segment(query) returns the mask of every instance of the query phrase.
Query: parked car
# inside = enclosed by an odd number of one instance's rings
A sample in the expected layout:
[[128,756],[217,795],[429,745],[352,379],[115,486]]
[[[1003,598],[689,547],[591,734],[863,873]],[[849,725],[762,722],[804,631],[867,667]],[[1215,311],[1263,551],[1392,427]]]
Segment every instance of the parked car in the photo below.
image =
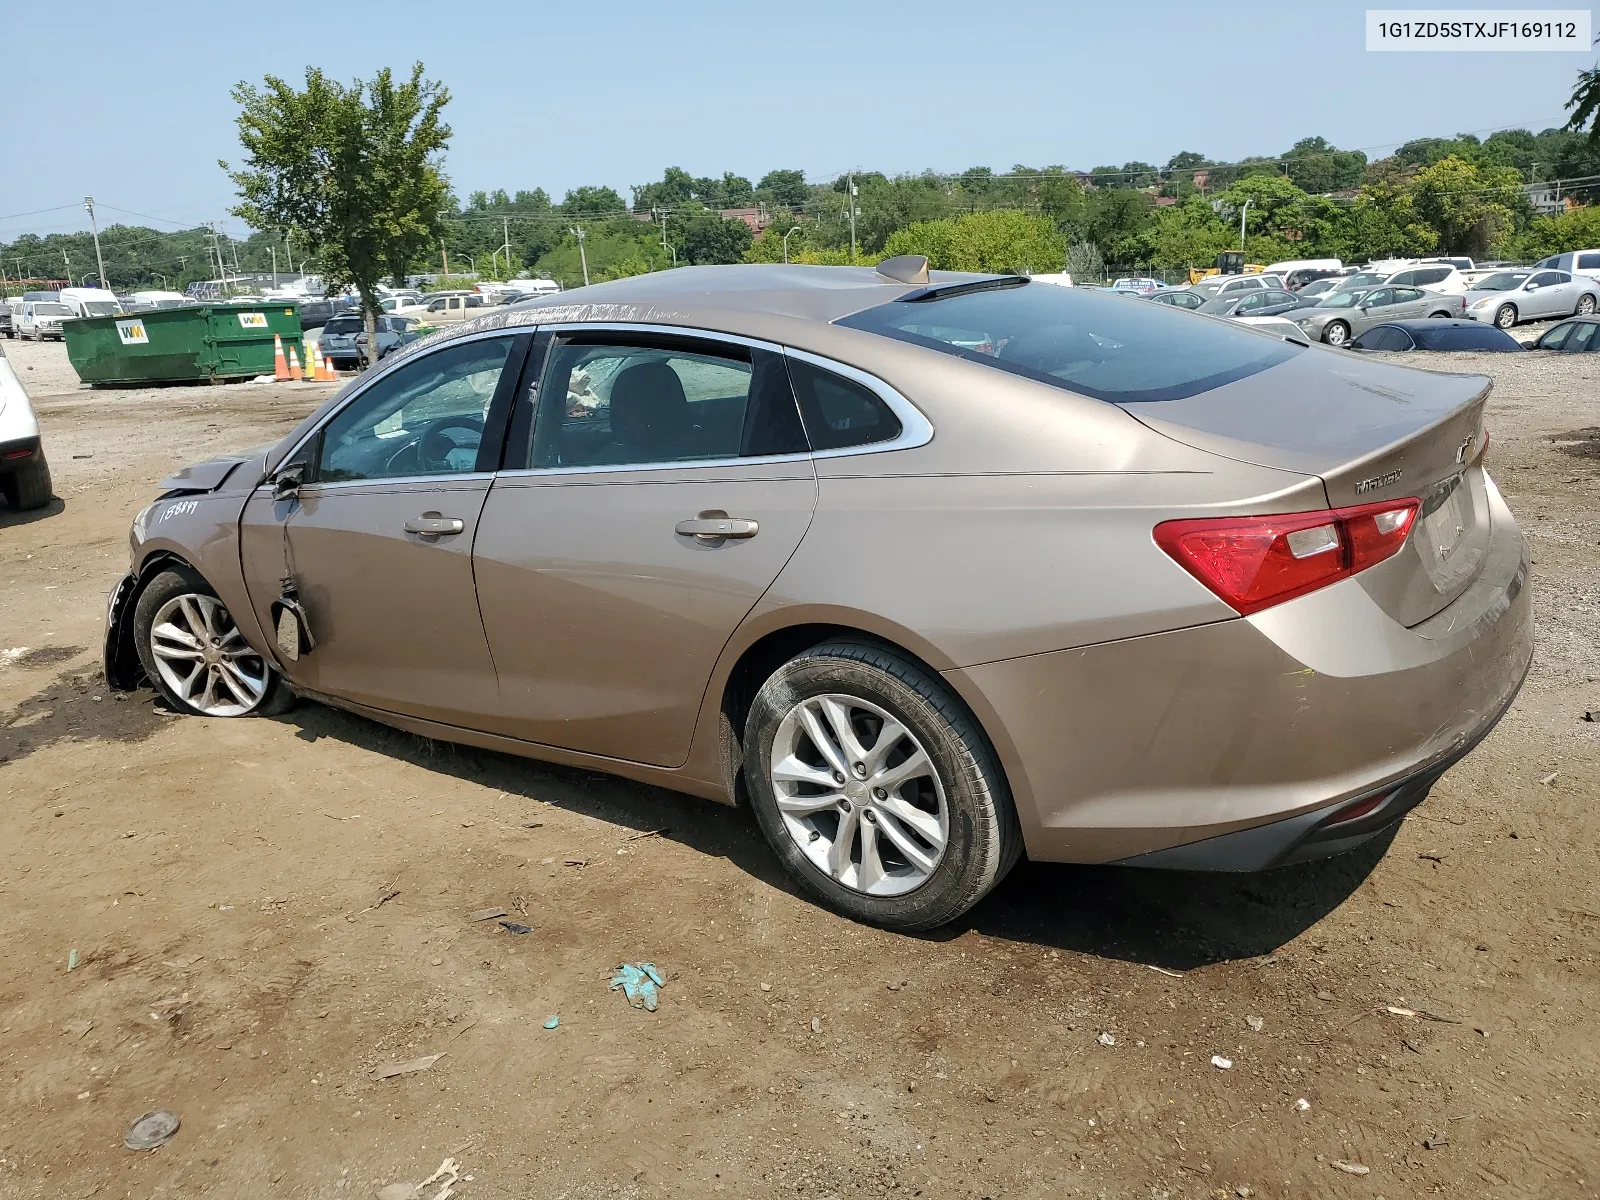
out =
[[1287,260],[1266,265],[1262,270],[1266,273],[1278,275],[1293,291],[1295,286],[1291,277],[1300,273],[1309,273],[1307,279],[1334,274],[1343,269],[1343,263],[1337,258]]
[[1545,330],[1529,348],[1573,353],[1600,351],[1600,317],[1586,316],[1574,318]]
[[1521,321],[1594,313],[1600,301],[1600,280],[1556,270],[1525,269],[1501,272],[1479,281],[1466,296],[1466,315],[1475,320],[1492,322],[1501,329],[1508,329]]
[[1332,291],[1337,292],[1346,292],[1366,289],[1383,283],[1394,272],[1377,272],[1364,270],[1340,277]]
[[1536,266],[1540,268],[1559,270],[1578,276],[1586,276],[1592,279],[1600,279],[1600,249],[1574,251],[1553,255],[1539,261]]
[[776,856],[806,892],[851,917],[906,931],[946,923],[980,900],[1019,858],[1244,871],[1339,852],[1392,828],[1494,726],[1516,695],[1533,653],[1526,543],[1484,467],[1486,379],[1342,356],[1150,304],[1012,278],[937,271],[906,255],[873,267],[707,266],[635,276],[482,318],[401,350],[310,416],[277,445],[181,470],[132,524],[130,569],[111,595],[104,668],[118,690],[147,678],[177,713],[230,717],[279,711],[298,692],[425,735],[600,770],[751,807]]
[[1242,275],[1220,275],[1210,276],[1191,286],[1191,290],[1204,294],[1209,299],[1224,295],[1260,290],[1268,288],[1283,289],[1283,279],[1275,274],[1255,273]]
[[314,298],[297,301],[302,330],[321,329],[338,312],[344,311],[348,306],[341,300],[318,299]]
[[1149,297],[1153,302],[1190,310],[1199,309],[1208,302],[1208,296],[1191,288],[1174,288],[1159,292]]
[[0,347],[0,495],[13,510],[30,510],[46,506],[53,497],[52,481],[36,417],[27,393],[5,355],[4,349]]
[[[415,318],[384,316],[377,319],[379,354],[380,359],[402,346],[420,338],[421,322]],[[363,356],[368,340],[364,326],[355,336],[354,341],[358,354]]]
[[1391,320],[1373,326],[1346,344],[1348,348],[1358,350],[1400,352],[1416,350],[1429,351],[1470,351],[1519,352],[1524,349],[1522,344],[1501,329],[1464,319]]
[[62,320],[70,319],[75,315],[72,309],[60,301],[40,300],[25,300],[22,305],[20,317],[16,322],[17,337],[43,341],[50,338],[63,341]]
[[1463,298],[1426,292],[1418,288],[1381,286],[1357,291],[1335,291],[1311,307],[1297,309],[1288,314],[1306,334],[1334,346],[1342,346],[1352,337],[1381,322],[1416,317],[1434,319],[1461,317],[1463,310]]
[[131,298],[137,308],[144,311],[169,308],[184,307],[195,303],[191,298],[181,293],[162,290],[145,290],[132,293]]
[[411,307],[420,305],[422,298],[422,293],[411,291],[399,291],[387,294],[380,301],[380,307],[387,313],[393,313],[403,307]]
[[1267,288],[1242,294],[1235,293],[1221,295],[1204,303],[1196,311],[1206,314],[1228,317],[1245,316],[1277,316],[1301,307],[1305,304],[1298,295],[1288,290]]
[[9,299],[0,299],[0,336],[10,339],[15,338],[16,334],[14,322],[12,305]]
[[1314,280],[1297,289],[1295,294],[1305,301],[1310,302],[1315,301],[1339,288],[1343,280],[1341,276],[1336,274]]
[[1464,294],[1468,289],[1469,283],[1461,271],[1449,263],[1434,263],[1405,268],[1390,275],[1383,282],[1389,285],[1421,288],[1427,291],[1443,294]]
[[1285,289],[1298,292],[1309,285],[1319,281],[1339,278],[1341,274],[1337,270],[1322,268],[1300,268],[1282,275]]
[[485,299],[482,295],[471,293],[449,293],[432,297],[423,309],[406,308],[397,310],[397,314],[415,315],[432,323],[452,323],[464,321],[473,314],[471,310],[485,307]]

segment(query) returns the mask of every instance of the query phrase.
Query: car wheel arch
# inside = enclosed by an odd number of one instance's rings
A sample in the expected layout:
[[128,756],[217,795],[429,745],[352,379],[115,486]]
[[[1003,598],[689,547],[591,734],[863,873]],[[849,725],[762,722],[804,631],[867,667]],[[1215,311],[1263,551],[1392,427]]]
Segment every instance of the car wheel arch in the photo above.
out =
[[[961,670],[942,653],[908,631],[876,631],[868,627],[880,623],[870,618],[852,621],[848,614],[833,614],[834,620],[821,619],[824,614],[812,614],[812,620],[795,620],[763,629],[735,648],[731,641],[708,690],[709,726],[704,741],[718,757],[714,766],[729,802],[739,807],[747,804],[742,773],[744,724],[756,692],[782,664],[815,646],[832,641],[857,641],[891,650],[907,658],[943,682],[963,707],[994,751],[1019,812],[1031,811],[1032,792],[1017,752],[992,706]],[[1026,819],[1023,824],[1025,843],[1030,833]]]
[[115,642],[114,652],[109,656],[118,666],[119,679],[108,678],[108,686],[117,691],[132,691],[147,678],[135,646],[132,615],[141,595],[153,579],[167,569],[178,568],[191,572],[203,580],[205,575],[178,553],[160,548],[144,558],[133,572],[135,582],[133,590],[122,605],[122,617],[116,629],[108,632]]

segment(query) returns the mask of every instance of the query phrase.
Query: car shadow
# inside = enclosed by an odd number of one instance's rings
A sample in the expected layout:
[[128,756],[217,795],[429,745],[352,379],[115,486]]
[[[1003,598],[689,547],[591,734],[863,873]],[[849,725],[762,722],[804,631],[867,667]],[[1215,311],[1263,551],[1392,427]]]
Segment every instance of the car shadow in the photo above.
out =
[[[1388,850],[1393,830],[1344,855],[1260,873],[1234,874],[1024,862],[968,915],[921,937],[942,942],[972,931],[993,937],[1176,970],[1269,954],[1324,918],[1359,887]],[[748,875],[792,894],[801,894],[769,849],[747,806],[734,809],[699,798],[601,773],[423,738],[322,704],[303,702],[279,720],[293,724],[304,741],[328,737],[518,797],[545,802],[641,833],[654,833],[712,857],[725,858]]]
[[39,508],[28,510],[14,510],[5,499],[0,498],[0,529],[24,525],[58,515],[66,510],[66,502],[62,499],[56,496],[47,504]]
[[1397,831],[1398,825],[1341,856],[1245,874],[1022,862],[989,897],[962,920],[938,932],[945,937],[970,928],[986,935],[1176,970],[1270,954],[1325,917],[1353,894],[1384,856]]

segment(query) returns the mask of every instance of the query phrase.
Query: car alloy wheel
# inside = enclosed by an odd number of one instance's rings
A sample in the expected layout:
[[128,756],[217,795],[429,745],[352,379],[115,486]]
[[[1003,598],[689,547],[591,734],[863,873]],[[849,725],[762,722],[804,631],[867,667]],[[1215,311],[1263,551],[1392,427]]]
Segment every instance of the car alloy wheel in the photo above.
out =
[[949,840],[949,806],[932,760],[917,738],[886,710],[860,697],[836,693],[808,697],[795,704],[780,722],[769,757],[771,784],[786,831],[809,861],[842,886],[873,896],[899,895],[921,886],[937,868]]
[[1502,306],[1496,313],[1494,321],[1495,326],[1501,329],[1508,329],[1515,325],[1517,317],[1516,309],[1512,305],[1508,304]]
[[1596,307],[1596,300],[1594,296],[1586,294],[1579,299],[1575,312],[1575,315],[1585,316],[1594,314]]
[[1334,346],[1341,346],[1349,339],[1350,329],[1344,322],[1334,321],[1327,326],[1324,332],[1324,341],[1328,344]]
[[222,717],[242,716],[254,710],[268,693],[269,669],[261,656],[249,646],[219,598],[201,593],[185,593],[170,598],[157,610],[150,627],[149,648],[156,667],[167,687],[191,708],[204,715]]

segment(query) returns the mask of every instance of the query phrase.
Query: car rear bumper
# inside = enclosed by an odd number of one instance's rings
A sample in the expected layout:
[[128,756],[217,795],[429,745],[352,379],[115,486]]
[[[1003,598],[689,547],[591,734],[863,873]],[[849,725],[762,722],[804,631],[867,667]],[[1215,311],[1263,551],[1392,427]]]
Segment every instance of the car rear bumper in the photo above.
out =
[[0,474],[13,472],[21,468],[43,460],[42,442],[40,436],[34,435],[0,442]]
[[[1510,513],[1490,484],[1491,536],[1484,565],[1468,590],[1430,619],[1408,629],[1386,616],[1356,577],[1244,619],[951,671],[948,675],[992,732],[1014,790],[1029,855],[1037,860],[1094,862],[1138,860],[1152,866],[1247,870],[1348,848],[1397,820],[1425,795],[1435,779],[1490,731],[1515,697],[1531,661],[1533,636],[1526,545]],[[1339,812],[1376,796],[1382,803],[1340,830],[1329,820]]]

